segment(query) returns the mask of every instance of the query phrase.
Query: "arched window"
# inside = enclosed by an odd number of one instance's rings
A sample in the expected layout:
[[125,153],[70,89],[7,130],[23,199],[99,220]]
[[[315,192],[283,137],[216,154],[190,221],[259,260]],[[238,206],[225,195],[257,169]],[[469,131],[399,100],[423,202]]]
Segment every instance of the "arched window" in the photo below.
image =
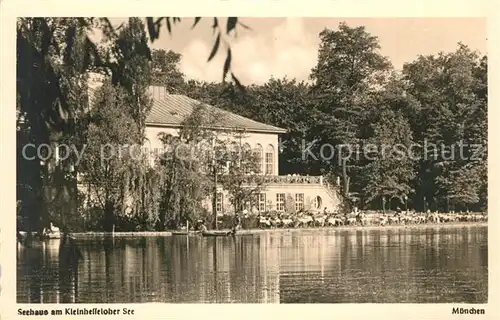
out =
[[229,148],[229,159],[227,163],[228,169],[232,163],[235,166],[239,166],[241,161],[240,147],[239,144],[233,141],[230,145]]
[[316,196],[313,200],[313,209],[320,209],[322,206],[322,200],[320,196]]
[[143,147],[144,153],[148,156],[149,156],[153,153],[152,144],[149,138],[145,137],[143,143]]
[[274,173],[274,148],[272,145],[268,145],[266,148],[265,159],[265,174],[268,175],[273,175]]
[[252,151],[251,148],[250,144],[246,143],[244,144],[243,144],[241,148],[240,153],[241,162],[244,164],[248,163],[248,162],[251,158]]
[[233,160],[237,160],[240,155],[240,148],[239,144],[235,142],[231,142],[230,148],[231,158]]
[[263,171],[262,169],[263,149],[262,145],[258,144],[257,144],[255,149],[254,150],[255,155],[257,164],[256,165],[257,169],[257,173],[262,173]]
[[224,200],[223,194],[220,192],[219,191],[216,195],[216,211],[217,213],[221,213],[223,212]]
[[251,148],[250,144],[246,143],[244,144],[243,144],[242,148],[242,152],[245,154],[249,152],[250,150],[251,152]]

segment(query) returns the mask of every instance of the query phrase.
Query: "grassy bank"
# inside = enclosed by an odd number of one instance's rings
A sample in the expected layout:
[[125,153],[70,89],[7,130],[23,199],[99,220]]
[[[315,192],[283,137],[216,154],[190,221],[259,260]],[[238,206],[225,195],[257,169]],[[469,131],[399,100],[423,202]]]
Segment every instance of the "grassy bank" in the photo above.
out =
[[[416,224],[406,225],[402,224],[381,226],[380,225],[360,226],[319,227],[301,228],[280,228],[258,229],[246,229],[238,230],[237,235],[248,235],[268,233],[283,233],[307,231],[309,232],[318,231],[344,231],[367,230],[380,230],[403,229],[414,229],[437,228],[447,228],[470,227],[487,226],[488,222],[457,222],[455,223],[436,223]],[[172,231],[167,231],[163,232],[117,232],[113,233],[107,232],[94,232],[72,233],[75,238],[98,238],[110,236],[113,237],[145,237],[149,236],[154,237],[162,237],[173,236]]]

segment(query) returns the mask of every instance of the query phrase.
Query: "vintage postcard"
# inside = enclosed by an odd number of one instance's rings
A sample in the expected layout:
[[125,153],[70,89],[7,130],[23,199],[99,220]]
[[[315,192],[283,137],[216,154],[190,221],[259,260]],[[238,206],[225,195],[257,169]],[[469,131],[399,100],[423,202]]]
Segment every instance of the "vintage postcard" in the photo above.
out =
[[[488,245],[496,238],[494,183],[488,132],[495,130],[488,86],[492,80],[491,20],[486,9],[469,4],[412,7],[414,12],[373,5],[356,14],[348,5],[317,3],[316,13],[271,5],[269,14],[264,3],[249,4],[235,1],[189,4],[178,10],[151,2],[114,2],[89,5],[65,3],[59,8],[15,4],[11,0],[2,5],[2,172],[6,178],[2,187],[1,259],[2,318],[60,317],[237,318],[274,317],[438,319],[470,318],[498,319],[494,280],[498,271],[498,250]],[[206,11],[194,10],[197,5],[210,7]]]

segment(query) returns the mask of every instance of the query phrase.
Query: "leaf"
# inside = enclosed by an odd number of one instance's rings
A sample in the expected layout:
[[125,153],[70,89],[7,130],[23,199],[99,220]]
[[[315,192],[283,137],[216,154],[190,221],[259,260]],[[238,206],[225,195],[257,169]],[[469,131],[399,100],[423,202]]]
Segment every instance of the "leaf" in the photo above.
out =
[[248,30],[251,30],[251,28],[245,24],[239,21],[238,24],[244,28]]
[[155,23],[155,25],[154,23],[157,38],[155,39],[158,39],[160,35],[160,31],[162,23],[162,20],[165,18],[158,18]]
[[170,35],[171,35],[171,27],[170,18],[167,17],[166,19],[167,29]]
[[229,34],[236,26],[238,19],[239,18],[233,17],[229,17],[227,21],[227,34]]
[[220,44],[220,32],[217,37],[211,52],[209,57],[208,60],[209,61],[211,61],[213,59],[217,52]]
[[235,76],[233,72],[231,72],[231,77],[232,79],[240,90],[244,90],[245,89],[244,86],[240,83],[239,79]]
[[123,29],[125,25],[123,22],[119,24],[115,29],[117,31],[119,31]]
[[153,41],[157,39],[157,38],[156,26],[155,25],[152,17],[147,17],[146,20],[147,20],[147,24],[148,30],[150,37],[151,41]]
[[227,56],[224,64],[223,71],[223,81],[225,81],[226,77],[227,74],[230,68],[232,56],[230,47],[227,52]]
[[195,28],[195,27],[201,19],[201,17],[195,17],[195,20],[192,27],[191,28],[191,29]]
[[216,18],[214,18],[214,22],[212,26],[212,28],[215,35],[215,29],[219,28],[218,27],[218,19]]

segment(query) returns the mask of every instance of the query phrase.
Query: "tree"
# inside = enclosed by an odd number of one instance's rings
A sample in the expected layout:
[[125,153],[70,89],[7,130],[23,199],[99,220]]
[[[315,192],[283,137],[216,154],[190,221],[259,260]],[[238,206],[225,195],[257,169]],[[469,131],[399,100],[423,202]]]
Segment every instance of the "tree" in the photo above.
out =
[[280,135],[281,141],[280,169],[283,174],[293,173],[310,174],[317,174],[319,173],[309,159],[303,159],[302,154],[302,146],[304,141],[311,137],[311,131],[315,126],[315,114],[312,112],[313,106],[310,101],[310,87],[303,82],[299,82],[294,79],[290,80],[286,78],[280,79],[276,79],[272,78],[264,84],[260,86],[252,86],[247,91],[252,97],[252,102],[247,104],[247,110],[252,111],[250,118],[279,127],[284,128],[288,131],[284,134]]
[[[486,151],[487,137],[487,61],[485,57],[480,58],[478,54],[462,44],[458,44],[457,51],[448,54],[442,53],[436,56],[419,57],[416,61],[404,65],[403,74],[408,84],[407,92],[418,100],[420,107],[411,123],[416,138],[428,147],[420,164],[420,180],[417,187],[418,197],[431,200],[431,205],[437,208],[447,208],[451,199],[456,202],[467,199],[462,205],[468,204],[477,197],[470,195],[485,187],[481,184],[473,183],[469,184],[462,182],[476,180],[473,176],[486,171],[486,152],[478,153],[480,157],[475,157],[475,149],[479,146]],[[478,202],[485,202],[478,198]],[[475,191],[470,190],[474,186]]]
[[[222,174],[220,179],[222,187],[229,192],[231,202],[234,208],[235,213],[240,212],[249,204],[254,204],[256,195],[265,187],[264,182],[264,177],[258,174],[260,168],[259,155],[253,150],[233,141],[224,145],[225,153],[224,162],[228,163],[227,171]],[[235,133],[236,138],[241,134]]]
[[340,23],[338,31],[325,29],[319,34],[321,41],[318,56],[318,63],[312,70],[310,77],[313,81],[312,98],[315,103],[315,108],[317,125],[311,133],[311,137],[317,137],[318,143],[315,153],[320,154],[320,146],[326,144],[331,144],[336,147],[336,157],[332,159],[320,159],[318,165],[323,166],[326,171],[332,171],[343,178],[342,191],[345,199],[349,199],[351,180],[357,176],[355,159],[349,156],[351,149],[360,143],[360,123],[363,118],[363,111],[366,106],[366,100],[370,93],[377,90],[383,83],[384,77],[391,67],[389,61],[379,53],[380,46],[377,38],[367,33],[364,27],[351,28],[346,23]]
[[[125,90],[128,108],[123,110],[135,121],[138,132],[135,143],[141,145],[145,138],[145,120],[152,107],[152,102],[149,92],[152,76],[151,55],[144,23],[138,18],[130,18],[127,24],[120,29],[116,36],[111,38],[110,54],[113,58],[108,62],[111,73],[112,82]],[[149,161],[142,159],[145,161],[136,161],[129,171],[130,187],[129,191],[134,203],[132,215],[137,219],[142,228],[147,229],[153,224],[156,218],[155,213],[157,209],[156,202],[157,192],[153,191],[154,185],[150,183],[156,179],[152,177],[152,172]]]
[[213,186],[211,171],[213,166],[212,143],[217,140],[217,132],[212,129],[220,121],[220,116],[212,112],[204,105],[198,105],[184,121],[177,137],[163,133],[159,135],[164,145],[165,152],[157,160],[158,173],[164,177],[164,183],[160,186],[162,197],[158,228],[163,230],[167,227],[178,227],[179,223],[188,220],[192,221],[205,216],[205,211],[201,204],[211,193]]
[[203,201],[210,194],[211,186],[209,177],[207,173],[207,158],[203,156],[192,156],[202,154],[202,149],[193,142],[182,138],[163,135],[162,140],[167,148],[165,153],[161,156],[158,162],[157,172],[164,177],[162,186],[160,185],[161,192],[159,224],[156,226],[160,230],[165,230],[165,228],[178,228],[180,224],[188,221],[193,222],[198,219],[206,217],[206,209],[202,206]]
[[[391,110],[385,110],[380,113],[377,121],[372,124],[373,135],[366,142],[363,155],[370,159],[369,163],[362,169],[365,186],[364,189],[365,202],[368,203],[376,199],[380,200],[384,197],[389,200],[396,199],[403,203],[413,191],[411,185],[412,180],[415,176],[414,165],[416,159],[412,159],[411,155],[409,152],[411,146],[413,145],[411,129],[403,114],[395,112]],[[373,149],[375,155],[371,154]]]
[[450,178],[452,182],[449,187],[448,194],[450,203],[456,208],[465,209],[469,209],[471,205],[477,204],[480,200],[482,186],[484,177],[484,173],[480,172],[481,168],[477,166],[469,166],[467,167],[463,167],[456,171],[450,173]]
[[[17,140],[18,148],[24,147],[23,142],[29,141],[34,144],[36,149],[43,144],[51,145],[63,136],[72,134],[74,126],[73,121],[86,106],[85,100],[85,77],[84,72],[92,60],[90,53],[93,48],[85,34],[89,25],[87,19],[67,18],[20,18],[17,24],[17,101],[18,116],[23,118],[20,133],[25,137]],[[49,204],[54,200],[53,196],[54,187],[53,170],[58,167],[54,165],[54,158],[44,162],[36,157],[32,160],[22,159],[20,163],[25,176],[21,178],[24,184],[29,184],[31,208],[30,218],[25,226],[28,230],[40,230],[49,224]],[[65,183],[57,183],[56,187],[66,188],[71,186]]]
[[128,99],[123,89],[106,81],[103,86],[95,93],[95,104],[90,115],[90,124],[84,133],[86,146],[79,168],[82,184],[89,187],[90,192],[88,195],[91,205],[99,208],[103,213],[103,227],[105,231],[112,231],[113,227],[117,220],[117,214],[123,212],[128,192],[127,174],[130,168],[130,164],[134,161],[132,151],[126,147],[135,145],[138,133],[134,119],[122,111],[127,107]]
[[[127,46],[131,44],[125,40],[127,35],[136,35],[143,32],[137,19],[130,20],[132,25],[120,37],[117,31],[107,18],[19,18],[17,25],[17,71],[18,105],[20,112],[25,118],[25,128],[36,147],[51,142],[51,137],[67,131],[67,126],[79,112],[85,111],[85,107],[74,103],[71,98],[72,90],[65,90],[65,71],[73,69],[78,70],[77,74],[84,75],[89,71],[109,72],[120,68],[126,74],[127,66],[121,59],[120,53],[128,56],[129,61],[135,59],[133,48],[140,48],[137,57],[147,55],[149,51],[142,36],[140,42],[136,42],[137,46]],[[52,176],[47,165],[37,160],[30,162],[31,169],[25,172],[34,175],[22,179],[30,183],[34,211],[30,215],[28,230],[35,229],[40,230],[49,224],[48,211],[44,191],[48,187],[43,178]],[[218,33],[209,61],[213,58],[219,49],[221,43],[226,43],[227,57],[223,69],[223,80],[229,72],[234,82],[239,84],[238,79],[231,71],[231,52],[229,43],[223,36],[234,32],[239,22],[236,17],[227,18],[226,28],[222,27],[219,18],[213,18],[213,29]],[[180,18],[168,18],[145,18],[150,41],[156,40],[159,36],[162,25],[166,25],[170,33],[172,24],[180,22]],[[114,38],[119,40],[114,47],[115,56],[109,51],[92,41],[91,34],[96,28],[104,33],[103,44]],[[131,109],[141,120],[140,109],[143,105],[136,104],[136,107]],[[129,82],[121,84],[135,91],[137,85]],[[195,18],[195,25],[199,22],[201,18]],[[75,72],[68,72],[74,78]],[[115,72],[115,83],[117,77]]]
[[170,50],[168,51],[161,49],[152,51],[152,85],[164,87],[169,93],[174,94],[183,93],[185,84],[184,74],[179,69],[179,64],[181,60],[181,55]]
[[112,83],[123,87],[127,93],[128,104],[129,108],[124,110],[136,121],[139,132],[139,138],[138,143],[142,143],[144,136],[145,124],[145,120],[152,106],[152,102],[150,98],[148,89],[151,83],[151,56],[144,24],[139,18],[130,18],[127,25],[123,27],[112,41],[111,54],[112,59],[108,64],[111,70],[111,75]]

